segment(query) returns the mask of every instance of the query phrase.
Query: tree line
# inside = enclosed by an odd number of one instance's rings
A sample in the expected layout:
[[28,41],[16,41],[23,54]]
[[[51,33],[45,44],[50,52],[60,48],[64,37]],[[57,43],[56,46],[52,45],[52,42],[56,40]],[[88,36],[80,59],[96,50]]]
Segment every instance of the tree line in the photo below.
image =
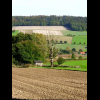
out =
[[41,16],[12,16],[12,25],[15,26],[63,26],[67,27],[72,30],[75,31],[87,31],[87,17],[83,17],[69,16],[57,16],[53,15],[49,16],[39,15]]

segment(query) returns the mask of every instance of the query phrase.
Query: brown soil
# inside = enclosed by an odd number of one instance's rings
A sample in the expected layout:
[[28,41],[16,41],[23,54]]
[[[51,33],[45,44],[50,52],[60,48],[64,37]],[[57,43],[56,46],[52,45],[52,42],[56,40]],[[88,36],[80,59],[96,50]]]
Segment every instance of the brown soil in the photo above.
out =
[[72,71],[64,70],[49,69],[33,68],[12,68],[12,98],[23,99],[55,99],[59,99],[81,100],[87,100],[87,72]]

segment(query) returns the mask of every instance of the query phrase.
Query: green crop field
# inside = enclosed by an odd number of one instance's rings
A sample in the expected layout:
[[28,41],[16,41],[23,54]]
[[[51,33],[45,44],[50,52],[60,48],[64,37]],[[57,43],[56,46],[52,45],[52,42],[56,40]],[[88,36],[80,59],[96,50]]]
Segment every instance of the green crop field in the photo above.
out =
[[[60,31],[62,32],[64,38],[65,37],[70,37],[66,35],[70,34],[74,37],[72,37],[72,41],[69,43],[67,42],[67,44],[56,44],[56,46],[55,47],[59,49],[61,48],[62,49],[66,49],[67,45],[68,46],[71,48],[69,49],[76,48],[77,52],[80,48],[81,49],[84,51],[87,51],[87,47],[86,49],[87,45],[87,31],[73,31],[65,30]],[[59,39],[62,37],[60,36],[61,37],[57,39],[64,41],[64,39]],[[69,41],[70,40],[66,38],[66,41]],[[73,43],[76,42],[76,44]],[[78,43],[82,42],[81,43],[81,44]],[[85,41],[85,45],[84,43]],[[74,35],[76,36],[73,36]]]
[[61,48],[62,49],[66,49],[68,45],[68,48],[69,46],[71,51],[73,49],[71,48],[76,48],[76,52],[77,51],[80,49],[83,49],[81,50],[86,51],[87,50],[86,45],[80,45],[74,44],[76,45],[72,44],[58,44],[54,45],[54,46],[59,49]]
[[67,36],[69,34],[77,36],[78,35],[87,35],[87,31],[71,31],[67,30],[63,30],[61,31],[64,36]]
[[[72,70],[83,71],[87,71],[87,60],[79,60],[75,61],[67,61],[61,65],[72,66],[80,66],[80,68],[75,68],[63,67],[59,66],[61,67],[57,66],[59,67],[53,67],[53,69],[57,69],[68,70]],[[46,65],[50,65],[50,63],[43,63]],[[59,63],[55,62],[53,63],[57,65]],[[49,67],[44,67],[47,68],[51,68]]]
[[15,30],[15,32],[12,32],[12,36],[17,35],[19,31],[20,30]]
[[74,44],[75,41],[77,45],[78,44],[81,42],[81,44],[85,45],[84,44],[84,41],[86,46],[87,44],[87,36],[74,36],[72,40],[72,44]]

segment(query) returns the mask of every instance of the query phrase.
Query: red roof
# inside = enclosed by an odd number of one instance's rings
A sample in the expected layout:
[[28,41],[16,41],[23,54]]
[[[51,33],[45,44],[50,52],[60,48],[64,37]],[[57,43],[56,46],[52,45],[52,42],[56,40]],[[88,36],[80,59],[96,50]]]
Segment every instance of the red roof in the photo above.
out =
[[80,54],[85,54],[85,52],[80,52]]

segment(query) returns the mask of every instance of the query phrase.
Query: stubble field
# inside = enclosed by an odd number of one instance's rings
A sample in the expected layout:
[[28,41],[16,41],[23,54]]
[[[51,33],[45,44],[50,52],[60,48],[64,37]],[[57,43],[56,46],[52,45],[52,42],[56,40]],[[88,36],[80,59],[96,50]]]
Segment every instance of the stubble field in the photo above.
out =
[[27,33],[31,34],[32,33],[42,33],[44,35],[63,35],[61,32],[61,30],[66,30],[68,29],[62,26],[13,26],[13,30],[19,30],[19,32]]
[[35,30],[33,29],[40,30],[66,30],[68,29],[62,26],[13,26],[13,29],[16,30]]
[[49,69],[33,68],[12,68],[12,98],[23,99],[51,99],[62,99],[79,100],[87,100],[87,72],[72,71],[64,70]]

